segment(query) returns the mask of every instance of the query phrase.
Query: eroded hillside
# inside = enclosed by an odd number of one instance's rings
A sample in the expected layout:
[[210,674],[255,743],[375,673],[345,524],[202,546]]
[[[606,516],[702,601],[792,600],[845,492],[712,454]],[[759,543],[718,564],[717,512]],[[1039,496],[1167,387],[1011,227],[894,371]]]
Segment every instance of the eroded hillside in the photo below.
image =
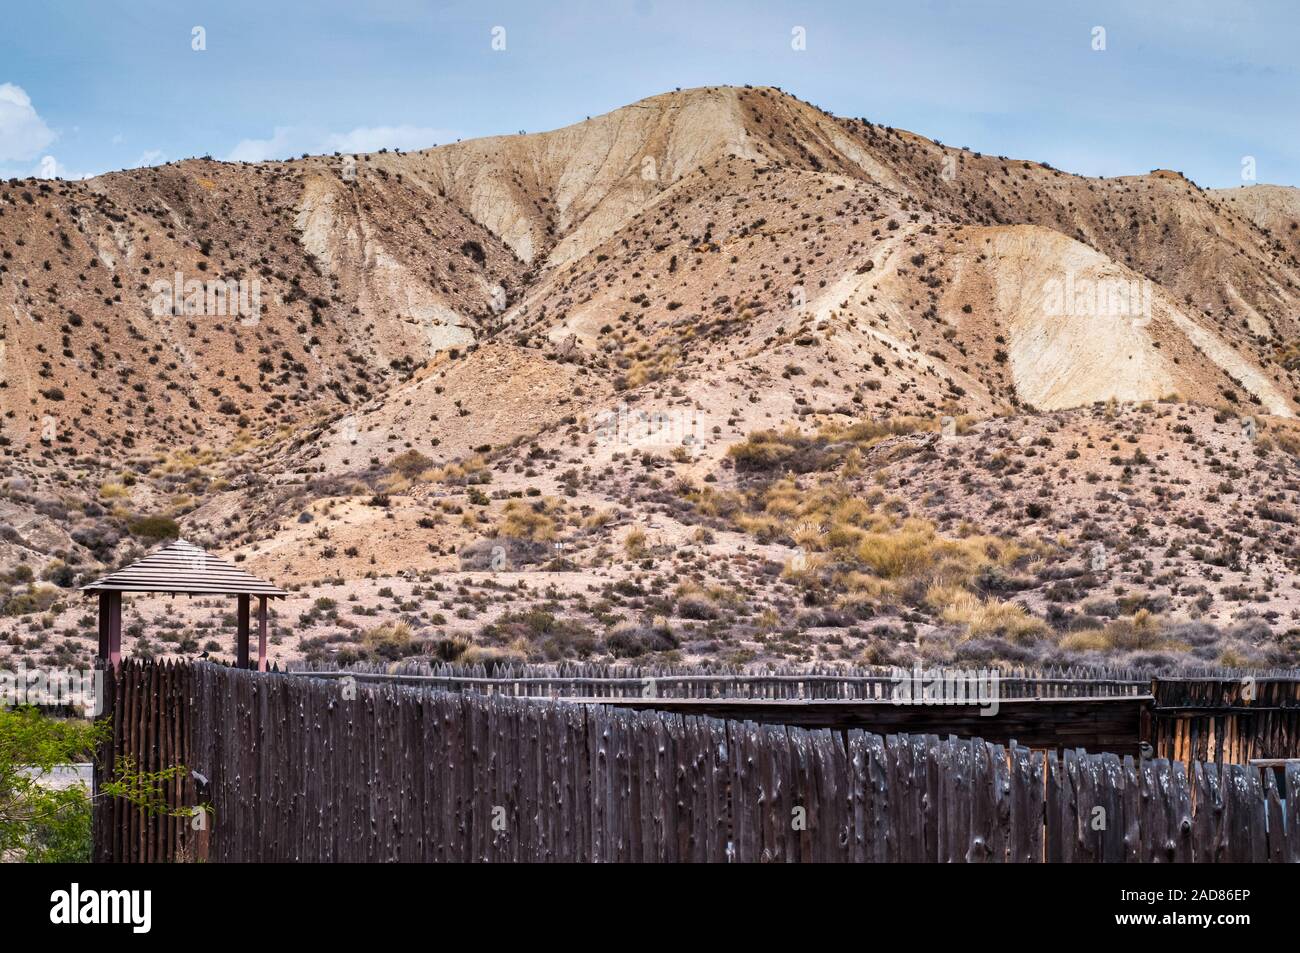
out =
[[[1294,648],[1295,415],[1299,390],[1296,190],[1270,186],[1208,193],[1172,171],[1102,181],[948,146],[860,119],[835,117],[774,89],[709,88],[665,94],[555,132],[467,141],[418,153],[320,157],[253,165],[196,160],[76,182],[0,182],[0,551],[9,653],[85,653],[90,625],[70,586],[179,532],[295,589],[276,622],[280,656],[377,656],[432,650],[448,657],[771,659],[1026,658],[1280,664]],[[141,651],[222,652],[224,606],[202,603],[160,616],[142,599],[140,613],[170,634]]]

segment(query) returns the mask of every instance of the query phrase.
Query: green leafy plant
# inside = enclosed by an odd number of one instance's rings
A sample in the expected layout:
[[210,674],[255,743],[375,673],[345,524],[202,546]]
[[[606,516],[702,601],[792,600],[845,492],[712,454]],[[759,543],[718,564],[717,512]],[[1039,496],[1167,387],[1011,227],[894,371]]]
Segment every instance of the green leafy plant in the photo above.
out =
[[38,862],[73,862],[89,860],[91,799],[83,784],[56,790],[41,783],[41,777],[60,765],[87,760],[107,729],[107,724],[48,719],[34,708],[23,707],[10,711],[0,710],[0,857]]
[[[92,805],[95,799],[120,798],[146,814],[191,817],[194,807],[171,805],[167,794],[189,771],[184,765],[173,765],[157,771],[141,772],[131,758],[120,758],[94,797],[83,783],[57,789],[42,781],[58,766],[92,760],[99,746],[112,735],[108,719],[95,722],[49,718],[33,707],[25,706],[9,711],[0,708],[0,860],[24,860],[28,862],[86,862],[90,861]],[[211,811],[207,805],[199,805],[200,810]]]

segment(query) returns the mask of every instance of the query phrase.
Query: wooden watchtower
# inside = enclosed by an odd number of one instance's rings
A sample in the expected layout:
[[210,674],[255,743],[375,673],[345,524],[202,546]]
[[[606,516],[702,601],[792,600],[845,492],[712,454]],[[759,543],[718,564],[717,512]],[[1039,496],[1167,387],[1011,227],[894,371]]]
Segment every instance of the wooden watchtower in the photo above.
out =
[[99,594],[99,658],[117,666],[121,660],[122,593],[167,593],[171,594],[236,596],[238,606],[238,629],[236,659],[238,667],[249,668],[250,610],[252,596],[258,597],[258,670],[267,668],[268,600],[288,596],[285,591],[238,568],[184,540],[174,540],[137,561],[82,588],[83,592]]

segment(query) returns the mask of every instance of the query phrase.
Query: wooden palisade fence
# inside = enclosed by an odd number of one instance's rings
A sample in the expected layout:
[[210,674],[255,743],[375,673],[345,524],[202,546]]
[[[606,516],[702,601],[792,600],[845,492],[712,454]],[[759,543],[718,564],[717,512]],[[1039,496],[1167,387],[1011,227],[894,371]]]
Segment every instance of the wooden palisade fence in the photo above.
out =
[[[432,663],[419,659],[409,659],[393,664],[359,663],[342,670],[331,664],[295,663],[294,671],[332,677],[380,678],[410,685],[511,696],[579,696],[621,698],[643,697],[650,682],[656,696],[679,698],[750,698],[758,700],[889,700],[900,669],[881,666],[833,667],[783,666],[761,671],[723,669],[707,672],[687,666],[641,666],[592,663],[525,664],[474,664]],[[1049,698],[1131,696],[1149,693],[1151,678],[1129,669],[1060,669],[1045,670],[1013,669],[999,672],[998,690],[1001,698]]]
[[[1051,669],[1012,669],[1000,672],[996,695],[1003,701],[1029,699],[1079,699],[1081,708],[1106,712],[1109,700],[1150,696],[1146,720],[1125,730],[1088,731],[1078,713],[1063,705],[1063,716],[1079,718],[1089,750],[1130,751],[1128,744],[1109,747],[1103,742],[1126,736],[1150,742],[1158,756],[1182,761],[1190,769],[1193,760],[1245,763],[1252,759],[1300,758],[1300,677],[1295,670],[1251,671],[1210,668],[1194,673],[1155,677],[1141,669],[1076,667]],[[520,697],[572,697],[641,699],[652,684],[654,697],[669,699],[751,699],[759,701],[888,701],[899,670],[886,667],[777,668],[766,672],[726,671],[703,673],[691,668],[616,666],[591,663],[527,664],[493,666],[434,663],[413,659],[390,665],[360,664],[342,670],[330,665],[299,665],[296,672],[328,678],[352,677],[362,681]],[[976,711],[961,719],[951,707],[943,718],[957,735],[996,734],[1008,719],[984,722]],[[909,726],[892,729],[883,726],[927,721],[925,710],[912,707],[900,710],[879,709],[880,732],[926,730]],[[1045,732],[1054,731],[1055,706],[1046,705],[1026,711],[1025,718],[1042,717]],[[1135,708],[1117,703],[1112,718],[1127,719]]]
[[[111,717],[112,734],[97,754],[96,785],[98,789],[102,768],[122,765],[141,773],[160,772],[175,765],[192,765],[194,667],[185,663],[126,663],[117,670],[115,677],[106,672],[103,684],[102,717]],[[93,857],[129,862],[154,862],[196,858],[204,845],[188,818],[175,813],[150,816],[117,798],[96,798],[93,819]],[[168,782],[167,798],[176,809],[198,803],[193,775],[185,773]]]
[[1153,746],[1162,755],[1189,763],[1195,760],[1246,763],[1253,759],[1300,758],[1300,678],[1240,678],[1229,679],[1213,678],[1153,679],[1155,710]]
[[[116,682],[115,742],[163,764],[174,754],[205,780],[176,794],[206,802],[212,808],[210,840],[114,809],[101,809],[95,849],[100,860],[163,860],[201,856],[216,861],[943,861],[972,862],[1300,861],[1300,812],[1283,802],[1284,791],[1300,791],[1300,762],[1280,773],[1242,765],[1136,759],[1108,753],[1045,752],[966,739],[807,729],[391,684],[371,686],[222,668],[125,663]],[[173,747],[155,755],[144,752],[150,736]],[[189,733],[189,742],[162,741]]]

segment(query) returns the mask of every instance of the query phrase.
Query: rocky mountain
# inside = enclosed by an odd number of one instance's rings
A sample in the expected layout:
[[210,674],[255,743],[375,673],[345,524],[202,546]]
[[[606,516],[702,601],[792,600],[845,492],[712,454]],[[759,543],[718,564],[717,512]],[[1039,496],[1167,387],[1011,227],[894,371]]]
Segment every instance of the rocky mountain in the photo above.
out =
[[[1273,665],[1288,651],[1295,469],[1293,420],[1300,405],[1300,191],[1274,186],[1205,191],[1174,171],[1102,180],[946,145],[860,118],[837,117],[776,89],[715,87],[667,93],[553,132],[469,140],[417,153],[314,157],[254,165],[195,160],[75,182],[0,182],[0,454],[9,473],[0,507],[0,556],[60,585],[148,546],[151,532],[183,531],[302,591],[301,616],[281,621],[286,654],[377,651],[338,607],[340,598],[383,620],[366,630],[429,650],[573,657],[667,652],[689,657],[904,658],[922,651],[1096,658],[1151,648],[1207,662],[1224,655]],[[1120,539],[1123,556],[1094,568],[1092,544]],[[12,576],[9,599],[33,597],[34,582]],[[1213,576],[1184,589],[1189,559]],[[521,594],[539,586],[551,593],[542,609]],[[1185,638],[1187,625],[1236,627]],[[1153,533],[1146,506],[1167,522]],[[1085,597],[1115,612],[1083,611]]]

